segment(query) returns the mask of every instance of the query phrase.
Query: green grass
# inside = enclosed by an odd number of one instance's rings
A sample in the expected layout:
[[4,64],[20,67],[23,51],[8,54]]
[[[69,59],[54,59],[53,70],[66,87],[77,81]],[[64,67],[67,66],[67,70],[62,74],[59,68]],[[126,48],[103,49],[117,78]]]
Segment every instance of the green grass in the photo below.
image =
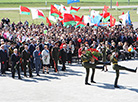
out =
[[[0,0],[1,4],[3,2],[46,2],[44,1],[51,2],[67,2],[67,0]],[[80,2],[110,2],[110,0],[80,0]],[[115,1],[122,2],[128,2],[128,0],[112,0],[112,2],[117,2]],[[138,2],[137,0],[129,0],[132,2]]]
[[[32,20],[32,16],[30,15],[19,15],[19,11],[0,11],[0,15],[1,13],[0,18],[1,20],[4,16],[5,18],[8,17],[11,21],[12,22],[18,23],[16,22],[20,21],[20,17],[21,19],[21,21],[24,22],[26,20],[28,20],[30,24],[32,23],[41,24],[39,23],[44,22],[46,24],[45,20],[41,19],[38,19]],[[126,12],[125,13],[129,10],[130,12],[130,14],[132,22],[138,22],[138,18],[137,20],[138,16],[138,14],[136,14],[136,10],[131,9],[121,9],[117,11],[115,10],[108,10],[117,20],[118,22],[118,16],[122,14],[122,12]],[[80,10],[76,13],[73,13],[79,16],[84,15],[89,15],[89,13],[90,15],[89,10]],[[43,10],[43,11],[46,17],[47,15],[48,17],[49,11],[49,10]],[[103,10],[99,9],[100,12],[103,12],[101,11]]]
[[[45,5],[45,0],[0,0],[0,7],[19,7],[19,5],[31,7],[47,7],[45,6],[49,7],[51,4],[61,4],[61,3],[66,6],[67,6],[67,0],[47,0],[47,5]],[[77,5],[78,6],[99,6],[108,5],[109,7],[110,3],[110,0],[79,0],[82,2],[77,3]],[[128,0],[112,0],[113,3],[112,4],[113,6],[116,5],[116,1],[120,2],[119,3],[119,5],[128,5]],[[130,4],[131,5],[138,5],[138,0],[129,0],[131,1]],[[74,3],[72,4],[69,5],[75,6],[76,4],[76,3]]]

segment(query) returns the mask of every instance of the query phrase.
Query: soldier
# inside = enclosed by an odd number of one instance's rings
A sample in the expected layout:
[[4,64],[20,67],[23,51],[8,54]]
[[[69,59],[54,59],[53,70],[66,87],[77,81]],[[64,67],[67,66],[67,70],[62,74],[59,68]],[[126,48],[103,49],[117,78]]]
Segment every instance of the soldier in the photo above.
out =
[[58,42],[56,42],[55,45],[52,50],[52,56],[54,64],[54,65],[55,70],[53,71],[57,72],[58,70],[58,63],[60,50],[58,46]]
[[[87,50],[84,48],[82,50],[81,61],[82,59],[82,64],[86,70],[85,84],[86,85],[90,85],[92,84],[88,83],[89,71],[91,67],[92,69],[92,74],[91,79],[91,83],[96,83],[94,80],[95,69],[104,69],[104,66],[95,66],[98,64],[104,64],[104,63],[96,61],[95,58],[95,56],[91,57],[87,56],[86,53]],[[91,60],[91,64],[90,62]]]
[[131,72],[135,72],[135,74],[137,70],[137,66],[135,70],[127,68],[123,66],[118,65],[118,58],[117,60],[118,53],[117,52],[113,52],[110,58],[111,63],[112,61],[113,67],[113,68],[116,72],[116,77],[114,85],[115,88],[119,88],[119,86],[117,85],[119,77],[119,70],[126,70]]

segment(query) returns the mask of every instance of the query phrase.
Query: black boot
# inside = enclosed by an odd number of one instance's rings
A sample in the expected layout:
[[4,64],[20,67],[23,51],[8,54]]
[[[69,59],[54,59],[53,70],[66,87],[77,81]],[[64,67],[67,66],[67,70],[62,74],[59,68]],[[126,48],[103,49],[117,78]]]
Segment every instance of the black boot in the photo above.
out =
[[115,88],[121,88],[117,85],[114,85]]

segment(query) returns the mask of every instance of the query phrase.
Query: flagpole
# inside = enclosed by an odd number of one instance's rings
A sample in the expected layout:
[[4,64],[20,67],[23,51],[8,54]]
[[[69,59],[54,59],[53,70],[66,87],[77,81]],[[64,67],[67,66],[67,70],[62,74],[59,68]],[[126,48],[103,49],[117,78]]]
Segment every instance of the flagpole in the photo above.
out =
[[19,21],[21,21],[21,17],[20,10],[20,5],[19,7]]
[[19,21],[21,21],[21,15],[19,11]]

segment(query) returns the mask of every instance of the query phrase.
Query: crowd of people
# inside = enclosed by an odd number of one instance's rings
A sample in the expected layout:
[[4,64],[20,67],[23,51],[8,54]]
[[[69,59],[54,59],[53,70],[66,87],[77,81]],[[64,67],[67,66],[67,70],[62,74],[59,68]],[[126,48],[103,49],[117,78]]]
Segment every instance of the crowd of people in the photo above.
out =
[[[84,27],[80,27],[76,28],[75,26],[64,27],[60,21],[57,21],[57,23],[50,26],[45,25],[43,22],[40,24],[31,24],[26,20],[23,24],[21,21],[17,23],[12,22],[12,24],[8,18],[4,18],[1,20],[0,27],[0,43],[1,47],[0,54],[1,70],[1,74],[5,74],[5,71],[10,70],[11,70],[13,79],[15,76],[16,69],[18,72],[18,78],[21,79],[20,70],[20,66],[22,71],[24,72],[24,76],[27,77],[26,70],[29,69],[29,77],[33,77],[32,72],[32,71],[36,70],[36,75],[39,76],[40,69],[42,69],[42,73],[45,73],[45,69],[46,69],[46,73],[49,74],[49,68],[54,68],[55,73],[61,70],[62,71],[66,71],[66,64],[64,63],[68,62],[68,64],[72,64],[72,60],[73,56],[77,56],[78,60],[81,56],[82,52],[82,48],[84,47],[97,49],[101,54],[103,56],[99,57],[99,60],[108,61],[110,60],[110,58],[111,54],[112,56],[112,51],[115,50],[119,53],[118,56],[119,59],[124,60],[133,58],[137,57],[138,45],[138,29],[134,30],[133,25],[128,26],[116,25],[113,27],[101,27],[95,28],[95,27],[88,24]],[[59,69],[58,65],[58,61],[62,65],[62,69]]]

